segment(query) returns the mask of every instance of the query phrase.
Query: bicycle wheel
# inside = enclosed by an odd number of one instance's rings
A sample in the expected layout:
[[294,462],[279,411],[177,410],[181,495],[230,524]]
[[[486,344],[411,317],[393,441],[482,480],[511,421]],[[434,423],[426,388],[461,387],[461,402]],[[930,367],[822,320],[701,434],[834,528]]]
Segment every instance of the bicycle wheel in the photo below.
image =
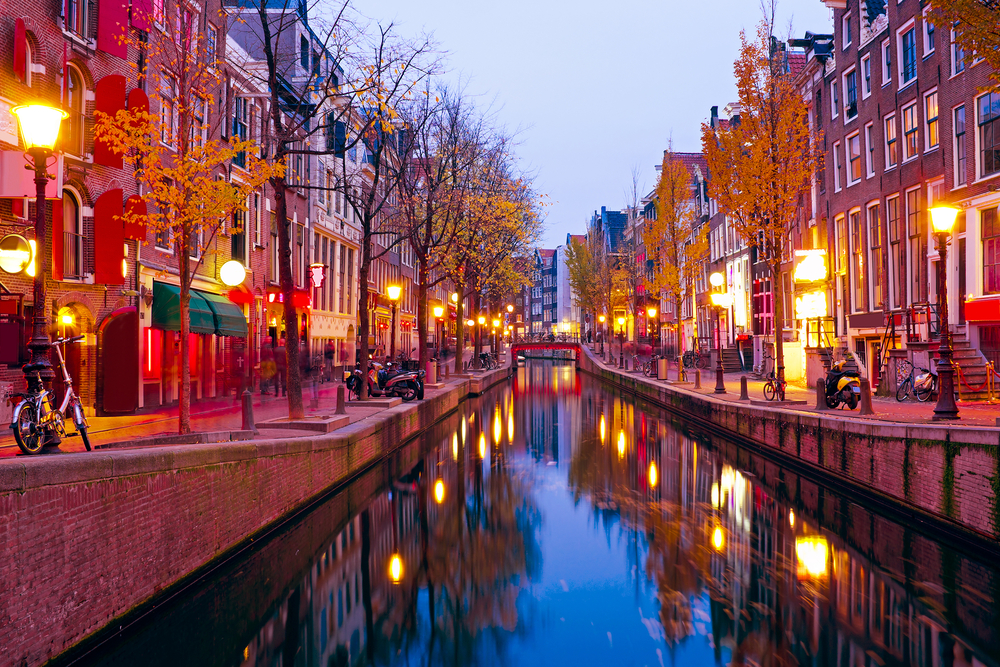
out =
[[785,401],[785,392],[786,384],[782,382],[777,388],[776,394],[777,400],[781,401]]
[[696,362],[697,368],[702,369],[707,369],[709,362],[709,355],[699,355]]
[[921,386],[914,388],[914,393],[918,401],[925,402],[930,399],[936,387],[936,380],[934,383]]
[[774,383],[769,380],[765,385],[763,389],[764,396],[766,400],[770,401],[774,400],[776,393],[776,389]]
[[23,453],[29,455],[37,453],[42,449],[43,443],[42,433],[36,429],[37,421],[37,412],[34,405],[27,403],[22,407],[15,424],[14,433],[16,443]]
[[896,401],[901,402],[907,400],[912,389],[912,378],[908,378],[898,387],[896,394]]
[[87,430],[87,427],[83,426],[78,426],[78,431],[81,437],[87,452],[92,451],[92,447]]

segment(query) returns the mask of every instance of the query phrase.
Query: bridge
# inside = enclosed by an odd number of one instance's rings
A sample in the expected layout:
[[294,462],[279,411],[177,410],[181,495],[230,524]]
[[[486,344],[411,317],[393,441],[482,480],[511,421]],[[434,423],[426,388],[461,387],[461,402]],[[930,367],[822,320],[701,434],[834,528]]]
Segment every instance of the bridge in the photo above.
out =
[[576,359],[580,349],[579,336],[561,335],[542,335],[517,336],[510,345],[511,357],[522,356],[529,352],[544,352],[567,351],[572,353],[572,358]]

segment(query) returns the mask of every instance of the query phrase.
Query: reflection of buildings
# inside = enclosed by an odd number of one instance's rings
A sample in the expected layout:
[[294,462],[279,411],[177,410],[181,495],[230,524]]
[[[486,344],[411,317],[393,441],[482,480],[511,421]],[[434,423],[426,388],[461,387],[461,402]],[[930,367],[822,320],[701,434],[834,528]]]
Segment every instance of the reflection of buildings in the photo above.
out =
[[[585,391],[575,418],[583,430],[570,462],[570,484],[588,495],[603,523],[643,534],[629,545],[640,553],[637,564],[653,587],[667,646],[704,637],[723,664],[936,665],[982,665],[999,663],[982,649],[997,646],[996,613],[987,594],[973,602],[968,591],[991,589],[991,580],[981,567],[922,537],[774,467],[767,466],[767,483],[728,464],[718,449],[676,429],[664,416],[610,394]],[[808,499],[813,512],[778,501],[771,479],[783,495]]]
[[568,448],[579,441],[581,426],[577,417],[579,410],[579,381],[572,366],[558,363],[529,363],[519,368],[515,384],[518,395],[527,395],[527,400],[519,401],[524,410],[520,417],[527,426],[527,446],[535,459],[558,462],[569,453]]

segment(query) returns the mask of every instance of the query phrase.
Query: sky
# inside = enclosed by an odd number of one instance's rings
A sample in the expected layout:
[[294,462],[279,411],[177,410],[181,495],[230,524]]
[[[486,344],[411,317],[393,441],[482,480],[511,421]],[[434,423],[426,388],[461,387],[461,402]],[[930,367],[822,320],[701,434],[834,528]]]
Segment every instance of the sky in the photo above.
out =
[[[402,35],[416,36],[428,31],[447,54],[447,79],[465,82],[465,89],[483,107],[493,108],[498,123],[518,134],[517,152],[523,169],[534,176],[535,190],[548,196],[543,248],[565,244],[566,233],[583,233],[590,216],[603,205],[615,211],[631,200],[633,170],[637,168],[642,195],[653,189],[662,152],[670,142],[677,152],[700,152],[700,127],[715,104],[721,109],[737,97],[732,73],[741,28],[753,32],[762,15],[759,0],[500,0],[381,0],[356,6],[362,13],[383,24],[394,22]],[[778,36],[787,39],[790,20],[793,36],[832,31],[831,11],[819,0],[778,0]]]

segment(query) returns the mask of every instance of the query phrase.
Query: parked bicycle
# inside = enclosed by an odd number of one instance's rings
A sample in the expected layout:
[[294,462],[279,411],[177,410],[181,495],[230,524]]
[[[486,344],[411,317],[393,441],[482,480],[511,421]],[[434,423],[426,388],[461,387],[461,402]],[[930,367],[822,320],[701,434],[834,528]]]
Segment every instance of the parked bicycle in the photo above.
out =
[[764,386],[763,391],[765,399],[769,401],[775,400],[784,401],[787,382],[783,380],[779,380],[773,372],[768,375],[767,380]]
[[753,367],[753,373],[759,377],[769,377],[774,375],[774,358],[770,346],[765,346],[760,362]]
[[483,370],[491,370],[497,368],[498,364],[496,358],[492,352],[482,352],[480,355],[480,364]]
[[[50,345],[55,351],[66,389],[61,405],[57,408],[52,408],[51,391],[44,389],[40,373],[42,366],[38,364],[27,364],[23,369],[28,378],[28,392],[12,394],[23,398],[14,409],[11,426],[17,443],[22,452],[29,455],[37,453],[55,437],[62,438],[80,435],[87,451],[91,451],[91,445],[87,431],[88,425],[79,399],[73,390],[72,379],[68,372],[62,352],[62,345],[83,340],[84,335],[56,339]],[[75,433],[66,433],[65,419],[71,419],[77,429]]]
[[651,356],[650,360],[642,365],[642,372],[644,376],[649,377],[657,374],[657,364],[660,357],[655,354]]
[[919,402],[926,402],[936,393],[937,385],[937,375],[927,368],[917,367],[908,359],[900,359],[909,366],[909,371],[906,377],[897,389],[896,400],[902,402],[908,399],[912,391]]
[[692,368],[696,367],[700,369],[705,369],[709,366],[711,357],[710,353],[699,349],[700,350],[688,351],[683,354],[683,363],[686,368]]

